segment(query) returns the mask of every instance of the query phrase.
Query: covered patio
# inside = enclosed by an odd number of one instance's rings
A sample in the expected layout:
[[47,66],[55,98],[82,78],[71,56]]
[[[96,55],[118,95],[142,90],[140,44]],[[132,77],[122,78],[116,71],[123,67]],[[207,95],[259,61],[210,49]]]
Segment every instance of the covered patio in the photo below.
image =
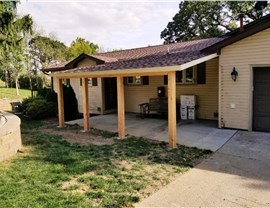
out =
[[[176,143],[183,145],[216,151],[233,136],[236,132],[236,130],[226,129],[217,129],[217,121],[201,120],[196,120],[194,121],[181,121],[176,124]],[[126,127],[126,133],[130,135],[147,138],[160,141],[168,142],[168,123],[166,119],[155,118],[151,118],[141,119],[138,114],[130,113],[125,113]],[[91,117],[91,127],[94,128],[114,132],[118,132],[117,118],[117,114],[106,114],[108,115],[103,115]],[[77,124],[83,127],[83,119],[66,122],[66,124],[71,125]]]
[[[82,125],[86,132],[94,128],[117,131],[119,139],[125,139],[127,134],[146,137],[152,139],[167,140],[170,148],[175,148],[177,143],[186,145],[215,150],[219,148],[221,145],[214,147],[205,147],[203,143],[209,138],[206,136],[201,139],[196,139],[196,135],[202,135],[198,127],[198,133],[193,127],[181,133],[183,127],[178,128],[177,119],[177,109],[180,109],[177,105],[177,95],[181,94],[181,87],[177,87],[180,81],[187,86],[196,86],[195,90],[205,89],[199,98],[206,98],[207,94],[210,89],[216,89],[211,97],[207,97],[198,108],[202,109],[205,105],[212,111],[201,110],[203,118],[218,114],[217,87],[217,73],[214,75],[208,74],[207,81],[214,84],[206,87],[200,85],[206,83],[206,62],[218,58],[219,54],[201,52],[202,49],[221,40],[216,38],[197,41],[192,41],[185,44],[180,43],[172,45],[170,49],[165,45],[157,47],[150,47],[150,51],[145,48],[139,49],[131,56],[132,50],[128,50],[123,55],[108,53],[90,56],[90,58],[97,60],[96,64],[87,66],[75,64],[71,66],[67,66],[51,75],[55,81],[55,90],[58,95],[59,128],[64,127],[65,122],[64,113],[63,86],[64,79],[74,79],[81,83],[79,89],[82,95],[81,104],[83,116]],[[128,109],[127,101],[130,101],[133,105],[138,106],[135,101],[139,95],[135,93],[127,93],[125,86],[125,80],[130,77],[147,77],[149,82],[149,77],[164,77],[165,91],[167,101],[166,112],[168,116],[166,121],[158,120],[153,121],[147,120],[144,121],[133,117],[132,120],[126,112],[135,112]],[[116,111],[117,115],[110,115],[103,117],[90,117],[89,101],[97,99],[97,94],[93,94],[89,93],[88,78],[116,78],[116,95],[114,96],[117,101]],[[144,101],[151,96],[154,91],[148,90],[149,94],[145,94]],[[215,128],[210,132],[214,135],[222,131]],[[215,100],[214,106],[208,106],[209,100]],[[209,64],[209,69],[213,71],[217,71],[218,67],[211,67]],[[210,136],[214,143],[219,143],[218,138],[215,142],[215,136]],[[144,87],[137,91],[140,94],[146,90]],[[205,130],[206,135],[209,135],[209,130]],[[200,76],[195,77],[200,70]],[[177,73],[181,75],[176,79]],[[225,136],[225,141],[230,138]],[[188,74],[187,69],[191,69]],[[205,67],[199,67],[200,64]],[[104,118],[101,122],[98,120]],[[189,135],[184,132],[190,132]],[[187,91],[184,93],[192,93]],[[186,139],[182,138],[186,135]],[[194,144],[197,142],[202,144]],[[234,134],[231,131],[230,135]],[[190,143],[193,139],[195,141]]]

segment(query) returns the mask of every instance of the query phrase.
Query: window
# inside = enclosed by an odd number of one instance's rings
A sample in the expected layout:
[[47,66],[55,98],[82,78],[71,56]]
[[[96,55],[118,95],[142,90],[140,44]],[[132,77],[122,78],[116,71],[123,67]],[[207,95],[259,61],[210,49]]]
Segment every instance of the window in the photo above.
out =
[[185,75],[185,82],[188,83],[194,83],[195,82],[194,77],[194,73],[195,69],[194,68],[196,67],[191,67],[185,70],[186,74]]
[[[206,63],[204,62],[202,63],[201,63],[196,66],[191,67],[186,69],[182,71],[176,71],[176,83],[179,84],[206,84]],[[164,75],[164,85],[167,85],[168,83],[168,76],[166,75]]]
[[63,84],[69,87],[70,85],[70,79],[65,79],[63,82]]
[[[88,86],[98,86],[97,78],[88,78]],[[82,79],[80,79],[80,86],[82,86]]]
[[176,74],[176,83],[179,84],[194,84],[195,82],[195,78],[196,66],[194,66],[189,68],[188,68],[182,71],[177,71]]
[[136,76],[132,77],[127,77],[126,81],[127,85],[141,85],[142,83],[142,77],[140,76]]
[[89,78],[88,81],[88,86],[97,86],[98,85],[97,82],[97,78]]

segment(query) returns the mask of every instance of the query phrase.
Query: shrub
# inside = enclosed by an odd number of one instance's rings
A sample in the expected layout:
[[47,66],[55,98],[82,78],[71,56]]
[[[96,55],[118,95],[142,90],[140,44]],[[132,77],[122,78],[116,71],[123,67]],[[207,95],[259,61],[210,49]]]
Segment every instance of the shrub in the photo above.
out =
[[26,113],[29,117],[31,119],[41,119],[55,115],[56,115],[57,109],[56,111],[56,106],[53,102],[49,102],[44,99],[36,98],[38,99],[35,99],[31,102],[29,102],[27,107],[26,109]]
[[63,85],[64,104],[64,112],[65,120],[67,121],[77,119],[78,115],[78,101],[77,101],[75,93],[72,87],[71,86],[67,86]]
[[43,99],[43,98],[38,96],[36,97],[31,97],[23,99],[23,100],[20,107],[22,108],[24,112],[26,111],[29,104],[30,103],[34,101],[34,100]]
[[40,88],[42,89],[38,89],[37,93],[37,97],[38,96],[45,98],[47,101],[56,103],[57,105],[57,93],[56,93],[52,90],[48,88]]

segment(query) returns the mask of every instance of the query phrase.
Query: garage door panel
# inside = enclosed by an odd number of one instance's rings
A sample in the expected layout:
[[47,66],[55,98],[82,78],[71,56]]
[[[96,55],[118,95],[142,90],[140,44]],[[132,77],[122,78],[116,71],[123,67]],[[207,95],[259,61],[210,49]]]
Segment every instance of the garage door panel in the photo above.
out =
[[254,120],[254,130],[263,131],[269,132],[270,130],[270,121],[269,117],[259,117],[257,116]]
[[270,132],[270,67],[262,67],[260,68],[254,68],[254,78],[253,105],[253,130],[262,131],[266,131]]

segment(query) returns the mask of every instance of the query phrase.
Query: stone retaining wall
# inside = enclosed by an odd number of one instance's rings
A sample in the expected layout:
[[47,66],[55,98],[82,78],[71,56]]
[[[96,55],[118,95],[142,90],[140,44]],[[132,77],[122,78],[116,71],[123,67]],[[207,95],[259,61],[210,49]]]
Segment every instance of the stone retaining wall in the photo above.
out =
[[21,133],[20,126],[21,122],[19,118],[16,115],[1,111],[3,112],[0,112],[2,114],[0,128],[0,161],[2,161],[16,154],[19,149],[21,149],[22,144],[21,141]]

